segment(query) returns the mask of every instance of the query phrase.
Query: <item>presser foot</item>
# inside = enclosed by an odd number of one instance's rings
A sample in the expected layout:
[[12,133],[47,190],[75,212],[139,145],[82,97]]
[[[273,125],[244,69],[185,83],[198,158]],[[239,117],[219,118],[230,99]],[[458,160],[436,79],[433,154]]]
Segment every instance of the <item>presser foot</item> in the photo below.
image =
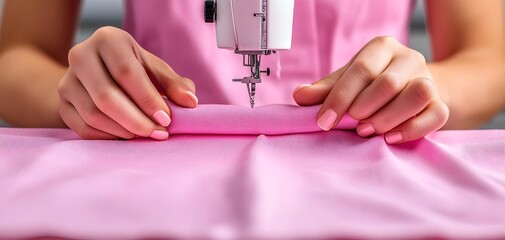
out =
[[242,79],[233,79],[233,82],[240,82],[246,84],[247,89],[250,101],[251,108],[254,108],[255,102],[256,83],[261,83],[261,79],[257,79],[252,77],[245,77]]
[[247,52],[246,52],[235,51],[243,55],[243,66],[247,66],[250,67],[251,75],[250,77],[245,77],[242,79],[233,79],[233,82],[241,82],[246,84],[249,96],[251,108],[254,108],[255,102],[256,83],[261,83],[261,73],[265,73],[268,77],[270,74],[270,69],[268,68],[264,71],[260,71],[261,59],[261,55],[269,55],[272,51]]

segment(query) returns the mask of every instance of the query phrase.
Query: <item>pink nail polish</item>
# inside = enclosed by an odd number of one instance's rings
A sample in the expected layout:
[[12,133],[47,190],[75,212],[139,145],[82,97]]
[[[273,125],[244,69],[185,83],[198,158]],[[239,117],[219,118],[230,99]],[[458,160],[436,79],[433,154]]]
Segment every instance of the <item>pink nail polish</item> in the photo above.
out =
[[399,132],[395,132],[391,133],[387,133],[385,137],[387,142],[387,143],[391,144],[395,144],[400,142],[403,141],[403,137],[401,133]]
[[195,94],[190,91],[187,91],[187,93],[193,100],[196,106],[198,103],[198,99]]
[[295,93],[302,89],[306,87],[309,87],[313,85],[310,84],[302,84],[298,86],[294,89],[293,93]]
[[325,131],[329,131],[332,128],[336,121],[338,116],[336,112],[331,109],[329,109],[325,111],[323,115],[319,118],[317,123],[320,128]]
[[162,126],[167,127],[171,123],[171,119],[169,115],[164,111],[162,110],[158,110],[160,111],[156,111],[153,115],[153,118]]
[[157,140],[164,140],[168,139],[169,135],[168,132],[159,130],[154,130],[151,135],[150,137]]
[[359,125],[358,124],[357,130],[359,134],[359,135],[364,136],[369,136],[375,133],[375,130],[372,124],[370,123],[364,123]]

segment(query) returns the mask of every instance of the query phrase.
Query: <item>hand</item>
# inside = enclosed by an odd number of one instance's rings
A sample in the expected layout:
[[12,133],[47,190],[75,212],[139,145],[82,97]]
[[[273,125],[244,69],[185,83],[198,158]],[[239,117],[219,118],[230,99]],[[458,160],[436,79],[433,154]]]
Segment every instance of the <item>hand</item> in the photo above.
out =
[[449,113],[447,105],[443,102],[437,92],[436,85],[430,73],[423,56],[417,51],[407,48],[391,37],[378,37],[368,43],[353,57],[349,63],[335,72],[310,85],[301,85],[293,93],[295,101],[300,105],[307,105],[322,104],[318,117],[318,124],[322,129],[327,131],[336,126],[345,113],[359,121],[357,131],[360,136],[365,137],[384,133],[386,141],[390,144],[395,144],[415,140],[441,128],[447,121]]
[[157,88],[175,103],[185,107],[195,107],[198,101],[195,95],[195,87],[192,81],[177,74],[164,62],[138,45],[132,37],[123,30],[111,27],[105,27],[98,30],[88,39],[72,48],[68,55],[69,69],[60,81],[58,89],[60,96],[60,113],[64,122],[84,139],[130,139],[136,136],[147,137],[160,140],[167,139],[169,135],[165,127],[171,123],[170,111]]

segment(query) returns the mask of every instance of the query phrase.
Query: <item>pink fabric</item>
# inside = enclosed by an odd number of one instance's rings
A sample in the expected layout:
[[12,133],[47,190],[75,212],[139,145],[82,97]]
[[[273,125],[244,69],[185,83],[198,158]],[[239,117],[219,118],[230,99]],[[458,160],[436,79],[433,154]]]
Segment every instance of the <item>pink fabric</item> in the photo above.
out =
[[[298,133],[305,133],[322,131],[317,124],[317,115],[321,106],[302,107],[293,105],[267,105],[254,108],[236,105],[201,105],[196,109],[181,108],[169,103],[173,114],[174,121],[169,128],[170,134],[248,134],[257,135],[261,134],[270,135],[276,135]],[[346,115],[336,128],[341,129],[356,129],[357,121]]]
[[[368,139],[359,137],[352,131],[314,132],[313,119],[317,109],[277,105],[254,109],[232,106],[207,105],[193,110],[173,108],[172,137],[166,141],[139,139],[131,141],[81,141],[71,130],[27,129],[0,129],[0,238],[15,238],[51,236],[85,239],[131,239],[165,237],[210,238],[227,239],[256,237],[267,238],[332,238],[407,239],[433,237],[464,239],[505,238],[505,131],[440,131],[416,142],[395,146],[387,145],[381,136]],[[206,133],[197,134],[194,129]]]
[[[273,75],[264,78],[263,83],[259,84],[256,98],[258,105],[285,103],[294,104],[291,94],[295,87],[303,83],[313,82],[341,67],[369,41],[375,37],[387,35],[395,37],[404,44],[408,46],[408,32],[413,0],[400,1],[394,0],[295,0],[292,49],[262,58],[262,67],[271,69]],[[124,28],[145,48],[163,59],[180,74],[193,80],[196,84],[198,97],[201,103],[209,103],[250,105],[244,84],[232,83],[230,79],[243,77],[250,73],[248,69],[242,66],[242,57],[230,51],[217,48],[214,24],[205,23],[203,19],[203,0],[152,0],[148,1],[126,0]]]

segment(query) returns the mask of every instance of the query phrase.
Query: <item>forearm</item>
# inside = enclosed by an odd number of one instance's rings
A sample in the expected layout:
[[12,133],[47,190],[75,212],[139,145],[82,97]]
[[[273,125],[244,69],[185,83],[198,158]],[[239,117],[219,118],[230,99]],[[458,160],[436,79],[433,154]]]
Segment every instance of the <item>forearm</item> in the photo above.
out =
[[65,127],[58,110],[59,98],[57,91],[58,82],[65,73],[67,68],[35,48],[25,46],[18,46],[3,50],[0,56],[0,118],[13,125],[19,127]]
[[464,129],[477,127],[484,123],[505,107],[505,71],[503,67],[505,64],[505,57],[502,51],[494,51],[487,49],[477,50],[471,50],[461,51],[442,61],[430,63],[429,68],[438,86],[439,92],[443,100],[448,104],[450,111],[450,117],[444,129]]

